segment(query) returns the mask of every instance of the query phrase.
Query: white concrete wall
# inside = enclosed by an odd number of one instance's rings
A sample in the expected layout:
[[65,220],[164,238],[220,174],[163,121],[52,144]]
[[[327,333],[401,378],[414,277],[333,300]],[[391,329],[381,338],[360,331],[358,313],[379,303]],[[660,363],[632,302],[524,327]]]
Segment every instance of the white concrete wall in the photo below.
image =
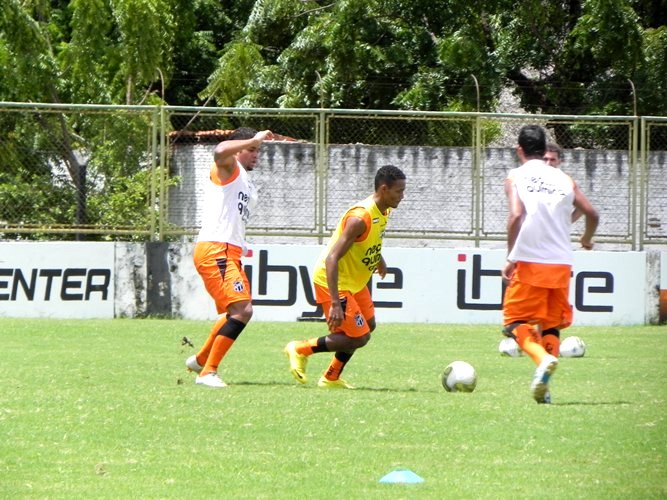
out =
[[[193,245],[189,243],[33,243],[1,242],[0,247],[0,317],[100,318],[156,316],[192,319],[213,319],[216,315],[214,304],[206,292],[192,262]],[[387,278],[381,282],[374,276],[371,289],[376,303],[378,319],[384,322],[501,324],[502,287],[499,272],[505,257],[505,250],[458,248],[400,248],[387,244],[382,251],[390,269]],[[571,295],[577,325],[647,324],[659,322],[660,296],[667,302],[667,252],[631,252],[577,251],[575,255]],[[316,312],[311,281],[314,263],[322,247],[318,245],[263,245],[253,245],[253,256],[243,261],[251,282],[256,321],[293,321]]]

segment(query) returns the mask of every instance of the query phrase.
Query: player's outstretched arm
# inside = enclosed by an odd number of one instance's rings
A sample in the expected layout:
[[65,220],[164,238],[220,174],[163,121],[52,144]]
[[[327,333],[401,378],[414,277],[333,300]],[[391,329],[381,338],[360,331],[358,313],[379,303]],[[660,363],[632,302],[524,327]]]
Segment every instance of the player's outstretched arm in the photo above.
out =
[[218,143],[214,151],[214,161],[219,164],[223,164],[226,162],[233,161],[234,154],[235,155],[243,150],[253,148],[257,148],[266,140],[272,140],[274,136],[272,131],[268,130],[264,130],[256,133],[254,137],[248,139],[228,140]]
[[575,212],[580,211],[585,217],[585,230],[580,240],[582,247],[589,250],[593,248],[593,244],[592,240],[599,223],[599,215],[597,211],[575,183],[574,190],[574,202]]

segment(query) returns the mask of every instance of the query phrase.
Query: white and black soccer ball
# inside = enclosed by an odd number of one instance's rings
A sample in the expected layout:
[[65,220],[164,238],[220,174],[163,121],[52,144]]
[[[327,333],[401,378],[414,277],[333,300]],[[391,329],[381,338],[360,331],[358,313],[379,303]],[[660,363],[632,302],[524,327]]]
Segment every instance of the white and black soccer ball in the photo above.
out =
[[502,356],[511,357],[518,357],[523,356],[523,352],[519,346],[515,339],[508,337],[502,339],[499,344],[498,349]]
[[586,352],[586,344],[580,337],[576,336],[569,336],[561,341],[560,348],[560,356],[566,358],[579,357],[583,357]]
[[454,361],[446,367],[442,375],[442,385],[447,392],[471,392],[475,389],[477,382],[477,374],[473,366],[466,362],[458,360],[460,361]]

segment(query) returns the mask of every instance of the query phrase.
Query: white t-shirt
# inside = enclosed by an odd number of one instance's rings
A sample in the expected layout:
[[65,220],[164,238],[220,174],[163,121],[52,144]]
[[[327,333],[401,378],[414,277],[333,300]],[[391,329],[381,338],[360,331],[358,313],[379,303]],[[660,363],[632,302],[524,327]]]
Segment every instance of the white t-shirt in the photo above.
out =
[[197,241],[203,241],[227,243],[238,246],[246,250],[245,232],[247,223],[257,203],[257,190],[250,180],[246,171],[239,162],[234,174],[222,185],[218,184],[211,180],[211,174],[204,185],[204,196],[202,222]]
[[560,169],[549,166],[541,160],[529,160],[521,166],[510,171],[508,177],[525,207],[525,217],[514,246],[508,257],[509,261],[520,261],[537,263],[573,265],[573,253],[570,236],[574,196],[574,181]]

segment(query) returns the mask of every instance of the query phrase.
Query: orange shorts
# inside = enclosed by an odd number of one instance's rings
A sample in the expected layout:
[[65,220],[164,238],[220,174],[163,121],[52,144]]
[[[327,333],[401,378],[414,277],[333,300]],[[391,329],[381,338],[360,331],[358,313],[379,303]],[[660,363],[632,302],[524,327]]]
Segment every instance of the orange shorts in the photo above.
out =
[[573,316],[572,307],[569,302],[569,282],[571,270],[569,266],[531,264],[518,262],[510,283],[505,292],[503,311],[504,318],[503,323],[507,325],[517,322],[526,322],[540,325],[542,330],[553,328],[566,328],[572,324]]
[[[342,333],[350,337],[360,337],[369,333],[370,329],[368,322],[375,316],[373,301],[368,287],[364,287],[362,290],[354,294],[348,291],[340,291],[341,303],[345,316],[343,321],[336,332],[331,333]],[[328,320],[331,303],[331,298],[328,289],[320,285],[316,284],[314,286],[315,290],[316,302],[322,306],[326,318]]]
[[241,264],[242,249],[238,246],[215,242],[197,242],[194,251],[194,264],[204,283],[206,289],[215,302],[218,314],[225,312],[230,304],[243,301],[251,301],[251,294],[249,282]]

